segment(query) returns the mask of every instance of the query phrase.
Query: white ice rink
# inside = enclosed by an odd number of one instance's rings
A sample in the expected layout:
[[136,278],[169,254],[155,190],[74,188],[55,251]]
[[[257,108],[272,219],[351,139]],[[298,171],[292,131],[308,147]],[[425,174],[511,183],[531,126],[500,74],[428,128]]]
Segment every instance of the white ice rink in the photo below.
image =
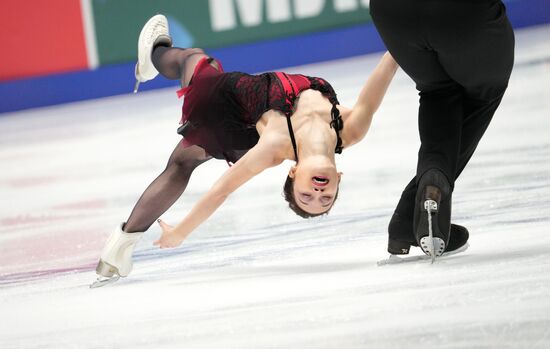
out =
[[[429,265],[428,261],[378,267],[376,261],[386,258],[387,224],[402,190],[414,173],[418,140],[416,120],[418,98],[412,82],[401,72],[397,75],[365,141],[338,157],[338,165],[344,173],[339,200],[329,216],[305,222],[290,212],[281,196],[282,187],[290,162],[260,175],[232,196],[210,220],[198,229],[180,248],[162,251],[152,246],[160,231],[155,224],[138,245],[133,273],[113,285],[92,290],[87,287],[95,278],[94,267],[107,235],[119,222],[124,221],[144,188],[159,174],[176,142],[181,106],[173,89],[162,90],[0,115],[0,348],[466,348],[550,348],[550,25],[517,32],[516,64],[507,94],[476,154],[457,183],[454,196],[453,221],[470,228],[470,250]],[[373,55],[294,68],[287,70],[326,78],[333,84],[343,105],[352,105],[364,81],[381,55]],[[162,217],[169,223],[177,223],[227,166],[223,161],[210,161],[194,172],[186,194]]]

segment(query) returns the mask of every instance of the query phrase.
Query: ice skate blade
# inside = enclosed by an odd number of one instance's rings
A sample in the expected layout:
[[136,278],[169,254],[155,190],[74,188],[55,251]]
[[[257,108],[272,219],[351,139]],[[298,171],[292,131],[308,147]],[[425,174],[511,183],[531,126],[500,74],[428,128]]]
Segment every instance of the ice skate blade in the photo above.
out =
[[141,82],[140,78],[139,69],[138,71],[139,62],[137,62],[135,66],[135,79],[136,79],[133,91],[133,93],[137,93]]
[[436,237],[432,238],[428,237],[423,237],[420,241],[420,246],[423,251],[426,255],[430,256],[433,262],[435,258],[440,256],[444,253],[445,247],[445,242],[440,238]]
[[[422,255],[402,257],[392,254],[386,259],[378,261],[376,265],[380,266],[398,264],[421,261],[431,260],[431,256],[426,255]],[[468,242],[466,244],[459,248],[453,251],[445,252],[440,256],[436,259],[438,260],[466,251],[469,247]]]
[[139,87],[140,83],[140,81],[136,79],[136,80],[133,91],[134,94],[138,92]]
[[102,287],[115,282],[119,280],[121,278],[117,275],[110,277],[98,277],[98,279],[90,285],[91,290],[92,289],[95,288]]

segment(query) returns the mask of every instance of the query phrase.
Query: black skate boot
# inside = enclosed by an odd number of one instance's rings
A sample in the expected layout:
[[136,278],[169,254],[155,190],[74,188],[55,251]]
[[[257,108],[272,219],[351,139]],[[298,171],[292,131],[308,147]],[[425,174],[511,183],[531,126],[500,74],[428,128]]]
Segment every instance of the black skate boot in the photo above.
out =
[[388,247],[387,249],[390,254],[399,255],[405,255],[409,253],[411,246],[418,246],[418,245],[414,236],[412,218],[403,217],[396,212],[394,212],[388,227]]
[[449,242],[450,232],[451,200],[451,191],[449,183],[444,174],[438,170],[428,170],[422,177],[418,185],[414,218],[415,236],[417,242],[425,254],[431,256],[433,263],[434,259],[444,253]]
[[[389,236],[387,249],[390,254],[397,255],[404,255],[409,254],[411,246],[418,246],[414,236],[412,219],[406,219],[401,217],[398,213],[394,213],[390,222],[388,229]],[[454,251],[463,247],[468,242],[469,234],[467,228],[456,224],[451,224],[449,237],[449,241],[445,249],[445,253]]]
[[469,231],[465,227],[455,224],[451,224],[450,232],[449,241],[445,249],[445,253],[452,252],[461,248],[468,243],[469,235]]

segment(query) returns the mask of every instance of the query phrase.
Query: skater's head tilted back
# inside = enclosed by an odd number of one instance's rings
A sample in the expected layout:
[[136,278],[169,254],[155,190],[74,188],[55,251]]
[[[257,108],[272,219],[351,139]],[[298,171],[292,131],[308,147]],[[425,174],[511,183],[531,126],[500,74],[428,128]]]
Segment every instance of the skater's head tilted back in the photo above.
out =
[[329,212],[338,196],[339,186],[342,173],[337,172],[333,160],[316,157],[308,157],[302,159],[296,166],[292,166],[284,185],[284,196],[290,207],[296,214],[304,218],[309,218],[319,216]]

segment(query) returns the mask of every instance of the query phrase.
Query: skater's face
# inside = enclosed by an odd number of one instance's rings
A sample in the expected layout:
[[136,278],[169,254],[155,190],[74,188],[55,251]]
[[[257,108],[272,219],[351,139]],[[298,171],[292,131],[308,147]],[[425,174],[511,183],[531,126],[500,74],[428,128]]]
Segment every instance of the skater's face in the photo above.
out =
[[341,173],[337,172],[335,166],[314,166],[306,164],[301,164],[291,168],[289,175],[293,180],[293,196],[298,207],[311,214],[321,214],[327,212],[332,206],[337,195],[339,182],[341,177]]

